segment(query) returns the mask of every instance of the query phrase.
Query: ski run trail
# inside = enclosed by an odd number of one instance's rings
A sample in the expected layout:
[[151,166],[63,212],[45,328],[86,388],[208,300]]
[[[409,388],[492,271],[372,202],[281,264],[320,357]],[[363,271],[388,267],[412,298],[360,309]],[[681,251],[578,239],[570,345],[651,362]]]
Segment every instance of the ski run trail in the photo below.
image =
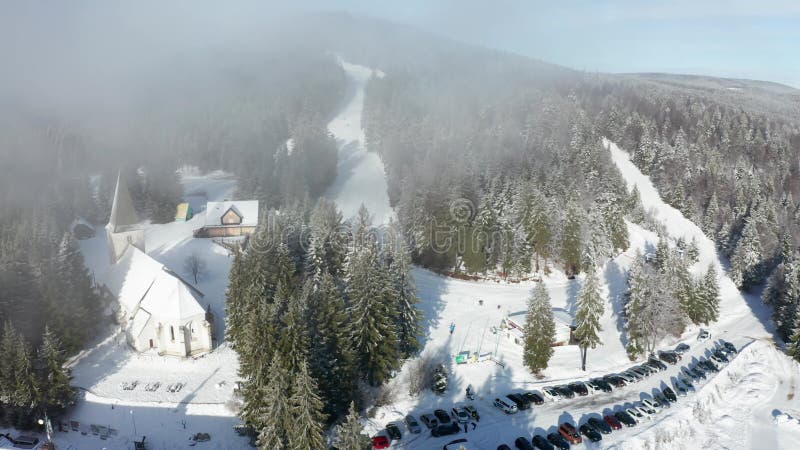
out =
[[[653,390],[669,384],[679,372],[680,365],[608,394],[601,393],[543,405],[508,416],[492,406],[494,397],[619,371],[634,364],[626,356],[622,301],[627,271],[636,252],[646,253],[655,250],[657,235],[628,222],[631,247],[608,262],[601,272],[601,292],[606,299],[601,346],[588,352],[587,372],[580,371],[577,346],[558,346],[541,380],[534,377],[522,365],[522,347],[496,328],[507,314],[525,310],[533,283],[471,282],[443,277],[418,267],[413,271],[421,302],[424,355],[446,364],[448,371],[448,391],[440,397],[427,390],[414,398],[408,395],[408,374],[416,359],[409,360],[388,386],[392,399],[388,405],[373,409],[363,425],[371,436],[381,432],[389,421],[399,422],[404,437],[392,443],[392,449],[440,449],[453,439],[466,438],[465,449],[493,450],[501,443],[512,445],[515,437],[554,431],[560,422],[569,421],[578,424],[649,397]],[[719,260],[714,245],[698,227],[663,202],[651,182],[630,162],[628,154],[609,141],[605,143],[630,189],[637,185],[645,208],[665,224],[671,238],[697,239],[701,260],[690,269],[698,276],[711,264],[717,265],[722,296],[720,321],[709,327],[713,338],[704,344],[696,341],[697,327],[689,327],[680,338],[666,337],[659,348],[671,348],[681,341],[692,346],[683,362],[705,356],[720,337],[742,348],[740,354],[717,375],[696,385],[698,390],[646,423],[604,435],[601,443],[576,445],[572,448],[651,449],[800,449],[800,398],[795,392],[800,381],[800,367],[772,346],[768,311],[756,296],[742,295],[725,274],[725,264]],[[78,403],[64,419],[79,421],[81,432],[55,432],[55,444],[62,449],[132,449],[132,441],[146,436],[149,449],[185,449],[196,432],[210,433],[212,441],[197,444],[197,448],[216,449],[248,448],[247,439],[237,436],[232,427],[240,422],[229,405],[237,379],[238,357],[224,342],[208,356],[183,360],[130,351],[117,329],[111,330],[72,361],[74,383],[81,388]],[[383,165],[376,152],[368,152],[361,123],[365,84],[380,71],[339,61],[350,79],[352,97],[327,127],[339,143],[338,176],[326,195],[337,203],[345,219],[353,218],[362,202],[370,210],[376,225],[385,224],[395,215],[389,205]],[[184,257],[197,251],[207,259],[208,271],[198,284],[217,316],[217,336],[224,334],[224,296],[231,262],[226,250],[206,239],[193,239],[191,231],[204,222],[204,202],[232,198],[236,181],[220,171],[202,175],[187,170],[181,173],[185,196],[197,214],[191,221],[157,225],[145,224],[147,253],[180,273]],[[414,436],[401,423],[406,413],[416,416],[465,404],[464,390],[470,383],[478,394],[472,403],[482,415],[474,430],[436,439],[426,430]],[[576,297],[583,279],[569,280],[556,269],[544,281],[555,307],[574,312]],[[80,242],[89,269],[98,274],[108,263],[105,236],[101,229],[97,237]],[[147,392],[141,386],[149,382],[185,383],[180,393]],[[452,357],[462,351],[480,353],[480,362],[456,365]],[[109,426],[117,431],[105,441],[92,433],[90,425]],[[122,390],[122,382],[139,381],[140,389]],[[9,448],[0,437],[0,449]]]

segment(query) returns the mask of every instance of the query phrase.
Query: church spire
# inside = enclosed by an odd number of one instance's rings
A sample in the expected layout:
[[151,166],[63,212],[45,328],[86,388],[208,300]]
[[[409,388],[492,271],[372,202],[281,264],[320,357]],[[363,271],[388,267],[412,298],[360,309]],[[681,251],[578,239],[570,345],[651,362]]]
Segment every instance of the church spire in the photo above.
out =
[[129,230],[139,223],[139,219],[135,211],[127,186],[122,177],[119,171],[114,195],[111,213],[107,229],[111,232],[117,232]]

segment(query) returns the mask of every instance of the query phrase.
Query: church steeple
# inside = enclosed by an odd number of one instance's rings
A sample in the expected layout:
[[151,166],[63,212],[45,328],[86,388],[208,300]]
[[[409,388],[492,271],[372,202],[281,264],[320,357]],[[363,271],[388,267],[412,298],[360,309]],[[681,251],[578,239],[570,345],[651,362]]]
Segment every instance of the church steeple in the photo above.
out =
[[117,179],[109,222],[106,226],[111,262],[113,264],[117,262],[131,245],[145,252],[144,230],[139,226],[139,219],[135,211],[127,186],[122,177],[120,172]]

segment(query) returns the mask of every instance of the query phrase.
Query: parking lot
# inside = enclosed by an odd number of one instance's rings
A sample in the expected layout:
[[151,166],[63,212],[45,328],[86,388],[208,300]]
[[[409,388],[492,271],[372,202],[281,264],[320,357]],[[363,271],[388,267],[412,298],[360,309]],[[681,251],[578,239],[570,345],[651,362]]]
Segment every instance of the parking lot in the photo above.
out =
[[[474,401],[466,401],[455,404],[443,404],[437,407],[449,413],[453,406],[474,405],[481,419],[474,426],[470,423],[465,433],[463,426],[452,436],[432,437],[429,429],[423,423],[421,434],[411,434],[401,422],[402,438],[392,442],[392,448],[427,449],[439,449],[455,439],[467,439],[468,449],[495,449],[503,443],[514,449],[514,440],[521,435],[529,440],[534,433],[545,436],[549,433],[557,433],[559,424],[566,422],[574,424],[576,428],[594,418],[602,420],[604,416],[639,405],[644,400],[652,400],[654,395],[669,386],[676,394],[678,406],[692,398],[695,393],[691,390],[684,396],[680,395],[674,383],[681,377],[691,378],[684,373],[683,368],[693,367],[701,360],[707,359],[721,344],[713,339],[706,342],[686,342],[691,346],[675,365],[665,363],[666,369],[619,388],[615,387],[609,392],[598,391],[584,396],[576,395],[572,398],[553,401],[543,394],[544,387],[567,384],[580,379],[528,384],[520,389],[491,392],[480,392]],[[583,448],[598,448],[600,444],[607,445],[650,427],[660,416],[668,416],[678,409],[674,406],[655,413],[652,418],[642,418],[640,423],[630,428],[623,426],[621,430],[602,435],[602,443],[592,444],[584,436],[583,443],[572,447]],[[531,405],[529,409],[508,415],[493,405],[495,398],[502,398],[508,403],[513,403],[504,395],[531,391],[546,399],[542,405]],[[695,390],[699,390],[719,373],[708,372],[705,379],[691,380]],[[412,411],[417,420],[424,414],[429,414],[434,411]],[[640,365],[644,361],[638,361],[629,367]]]

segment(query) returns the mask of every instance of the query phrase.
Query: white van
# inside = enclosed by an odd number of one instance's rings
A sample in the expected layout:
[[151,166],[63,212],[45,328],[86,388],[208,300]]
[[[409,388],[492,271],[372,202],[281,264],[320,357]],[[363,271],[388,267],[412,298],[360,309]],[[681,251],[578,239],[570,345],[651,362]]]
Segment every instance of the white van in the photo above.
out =
[[493,404],[496,407],[500,409],[507,414],[513,414],[518,411],[517,407],[511,400],[507,400],[499,398],[495,398]]

